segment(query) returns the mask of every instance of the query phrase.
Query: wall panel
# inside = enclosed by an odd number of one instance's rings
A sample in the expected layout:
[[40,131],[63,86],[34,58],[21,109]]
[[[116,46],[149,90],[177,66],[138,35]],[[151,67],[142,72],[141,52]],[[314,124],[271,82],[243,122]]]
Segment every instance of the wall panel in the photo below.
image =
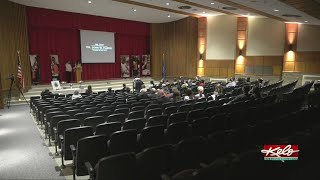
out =
[[[18,60],[17,50],[20,51],[22,71],[24,76],[25,84],[25,88],[30,88],[31,84],[29,53],[28,44],[28,39],[26,19],[26,11],[25,6],[21,5],[5,0],[6,1],[0,1],[0,49],[0,56],[1,64],[0,69],[2,77],[1,81],[3,90],[5,91],[9,90],[10,86],[10,81],[5,79],[12,74],[14,75],[16,80],[17,74],[17,68]],[[17,92],[16,87],[14,92]]]
[[197,69],[198,51],[198,20],[193,17],[189,17],[178,21],[167,23],[155,24],[151,24],[151,45],[152,67],[152,75],[154,78],[158,78],[162,76],[162,62],[164,62],[166,66],[166,76],[169,77],[185,76],[190,77],[195,77]]

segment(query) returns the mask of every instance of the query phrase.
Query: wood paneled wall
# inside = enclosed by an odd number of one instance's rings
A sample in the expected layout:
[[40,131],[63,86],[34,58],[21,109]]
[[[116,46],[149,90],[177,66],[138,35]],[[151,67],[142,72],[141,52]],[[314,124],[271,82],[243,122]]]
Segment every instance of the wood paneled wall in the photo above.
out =
[[4,107],[3,99],[2,90],[2,85],[1,80],[2,82],[1,75],[1,71],[0,74],[0,109],[3,109]]
[[30,67],[29,53],[28,44],[28,39],[26,17],[25,6],[14,3],[7,0],[3,0],[5,1],[0,1],[0,49],[0,56],[1,64],[0,69],[2,77],[2,85],[3,91],[7,91],[10,87],[10,80],[6,80],[6,78],[13,74],[16,80],[17,74],[17,70],[18,58],[17,51],[20,51],[22,70],[24,76],[25,84],[25,88],[30,88],[31,84]]
[[204,72],[204,76],[208,77],[208,76],[212,77],[223,78],[233,77],[234,75],[234,68],[235,64],[233,63],[236,61],[232,60],[206,60],[208,61],[203,61]]
[[[288,23],[286,25],[286,37],[285,52],[286,52],[284,57],[283,70],[285,72],[299,72],[307,74],[320,74],[320,53],[319,51],[309,52],[297,52],[298,27],[299,27],[298,24],[294,24]],[[291,52],[289,48],[291,44]]]
[[189,17],[178,21],[167,23],[155,24],[151,24],[151,47],[152,69],[152,77],[157,78],[162,77],[162,61],[164,61],[166,68],[166,77],[178,77],[176,76],[195,77],[197,69],[198,51],[198,19],[193,17]]

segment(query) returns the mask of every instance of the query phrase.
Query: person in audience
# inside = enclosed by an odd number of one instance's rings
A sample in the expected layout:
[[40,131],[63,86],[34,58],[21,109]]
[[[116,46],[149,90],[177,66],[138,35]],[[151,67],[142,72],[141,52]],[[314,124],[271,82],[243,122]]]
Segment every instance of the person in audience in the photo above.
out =
[[155,87],[155,84],[153,80],[151,80],[150,83],[151,86],[152,84],[152,87]]
[[264,85],[264,80],[261,78],[259,78],[258,81],[258,87],[262,88]]
[[157,92],[158,97],[155,99],[155,102],[159,104],[164,104],[162,103],[170,102],[170,99],[167,97],[166,96],[165,92],[161,89],[160,88]]
[[47,95],[52,95],[52,91],[51,93],[50,90],[46,88],[45,90],[41,92],[41,98],[42,98]]
[[232,77],[229,81],[229,83],[225,86],[228,87],[235,87],[237,84],[235,78],[236,77]]
[[172,95],[171,99],[172,97],[172,102],[174,102],[174,103],[178,101],[181,101],[181,97],[180,92],[177,88],[173,88],[172,93],[173,91]]
[[74,100],[82,97],[80,93],[78,93],[80,92],[76,90],[76,92],[75,90],[72,96],[72,100]]
[[195,97],[196,99],[205,98],[204,92],[204,88],[202,86],[198,86],[197,88],[198,92],[199,93],[195,95]]
[[246,86],[245,84],[242,88],[242,91],[243,93],[237,96],[232,100],[227,103],[228,104],[232,104],[237,102],[249,100],[250,98],[250,93],[249,95],[250,87],[247,83]]
[[247,83],[250,83],[251,82],[250,77],[247,77],[246,80]]
[[261,98],[260,88],[256,86],[255,87],[254,86],[252,90],[251,97],[252,99],[256,99]]
[[105,95],[112,95],[113,97],[114,93],[112,91],[112,87],[108,87],[108,89],[105,93]]
[[85,92],[88,96],[89,95],[93,94],[92,87],[93,86],[89,85],[88,86]]
[[212,100],[214,100],[218,99],[219,96],[223,95],[223,86],[221,84],[217,84],[214,91],[211,96],[212,98]]
[[204,80],[201,80],[199,84],[199,86],[200,86],[204,87],[205,85],[205,84]]
[[125,83],[123,83],[122,93],[123,92],[127,92],[127,87]]
[[189,100],[194,99],[194,96],[192,90],[188,88],[186,91],[186,96],[185,94],[184,98],[185,101]]
[[188,88],[188,84],[187,83],[183,83],[181,86],[180,94],[181,93],[183,95],[185,95]]

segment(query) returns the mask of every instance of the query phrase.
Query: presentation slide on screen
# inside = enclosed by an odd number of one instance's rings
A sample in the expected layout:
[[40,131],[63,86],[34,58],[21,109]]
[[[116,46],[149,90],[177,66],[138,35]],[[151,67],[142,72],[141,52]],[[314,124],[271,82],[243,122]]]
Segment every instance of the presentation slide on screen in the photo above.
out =
[[114,37],[114,33],[108,32],[93,31],[85,30],[80,30],[81,46],[81,62],[84,63],[114,63],[115,61],[115,48]]

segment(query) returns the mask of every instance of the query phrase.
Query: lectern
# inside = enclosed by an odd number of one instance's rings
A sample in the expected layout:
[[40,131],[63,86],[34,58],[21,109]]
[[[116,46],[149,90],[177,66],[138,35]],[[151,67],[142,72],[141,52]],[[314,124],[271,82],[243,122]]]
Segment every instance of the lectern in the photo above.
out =
[[82,80],[82,76],[81,78],[82,74],[82,68],[81,64],[78,64],[75,68],[75,72],[76,76],[75,74],[76,79],[76,83],[77,83]]

